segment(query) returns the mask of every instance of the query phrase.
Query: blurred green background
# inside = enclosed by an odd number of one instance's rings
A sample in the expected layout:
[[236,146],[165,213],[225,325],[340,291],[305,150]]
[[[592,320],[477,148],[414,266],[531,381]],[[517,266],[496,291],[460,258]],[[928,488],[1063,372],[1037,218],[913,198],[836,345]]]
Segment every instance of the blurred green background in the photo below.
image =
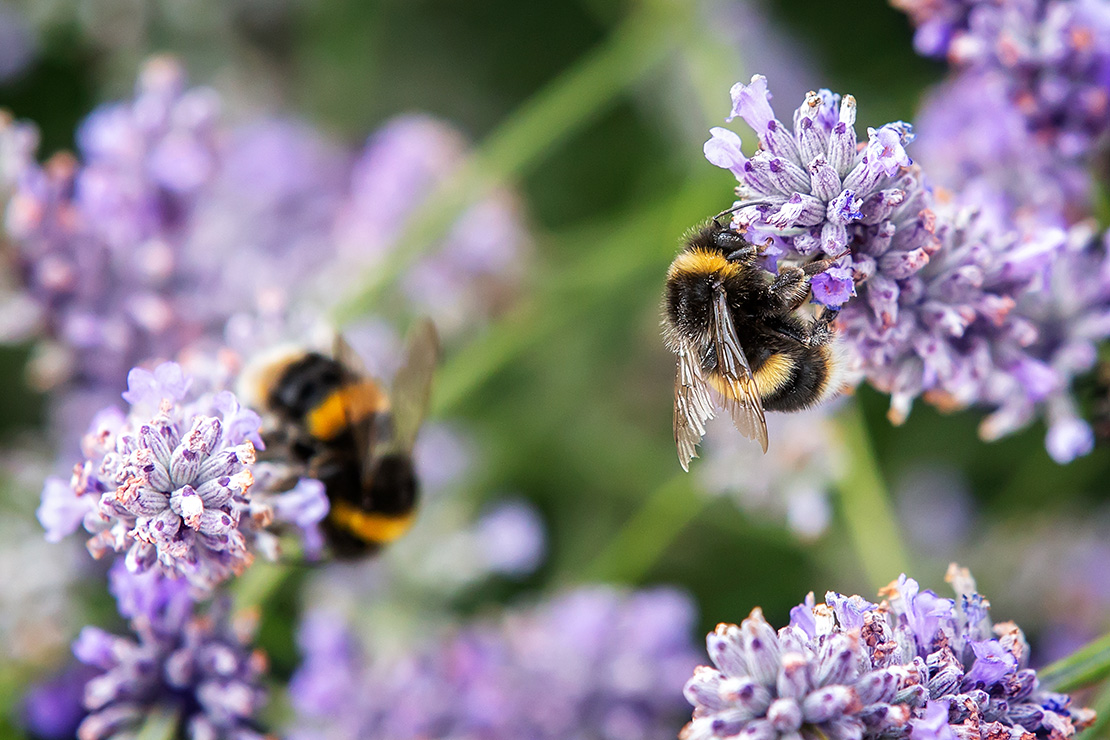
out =
[[[898,567],[891,561],[863,563],[839,515],[816,541],[802,541],[777,522],[744,513],[726,498],[706,498],[676,464],[670,425],[673,364],[658,335],[658,303],[663,276],[685,229],[731,204],[732,176],[706,163],[700,149],[710,126],[723,124],[731,84],[760,73],[804,75],[804,86],[855,94],[860,103],[860,127],[913,117],[921,93],[944,75],[944,68],[914,55],[906,17],[879,1],[780,0],[759,6],[759,14],[785,37],[787,54],[768,69],[753,42],[765,28],[732,21],[737,2],[566,0],[555,2],[428,0],[293,2],[236,1],[218,8],[195,3],[196,18],[184,22],[170,3],[106,3],[96,22],[111,29],[115,12],[140,30],[119,44],[108,42],[85,12],[37,9],[42,36],[38,56],[24,76],[0,86],[0,104],[43,129],[42,155],[73,146],[74,126],[99,101],[126,95],[139,61],[153,51],[180,54],[194,79],[243,92],[225,97],[232,116],[258,107],[290,110],[352,146],[400,111],[426,111],[458,124],[478,145],[486,178],[507,180],[521,190],[536,237],[537,259],[520,306],[446,360],[437,392],[437,414],[467,419],[487,462],[469,488],[478,498],[515,490],[539,505],[549,529],[550,553],[544,568],[522,584],[501,583],[469,596],[464,608],[553,585],[593,579],[679,584],[697,596],[703,628],[744,618],[757,603],[777,625],[808,590],[875,593],[867,574]],[[908,544],[914,576],[944,594],[943,569],[952,558],[973,568],[999,619],[1016,619],[1036,634],[1049,608],[1026,576],[1038,556],[1030,544],[1054,536],[1066,542],[1074,522],[1104,519],[1110,462],[1105,447],[1068,466],[1058,466],[1044,453],[1042,425],[990,446],[976,438],[977,411],[944,416],[920,404],[901,428],[886,422],[886,398],[865,388],[848,405],[858,404],[882,479],[895,498],[914,471],[944,469],[954,489],[966,488],[965,510],[945,501],[937,504],[959,518],[959,532],[928,531],[946,520],[903,521],[896,535]],[[0,351],[0,423],[9,442],[23,438],[42,421],[41,402],[22,380],[26,349]],[[9,502],[13,516],[30,517],[38,491],[27,491],[29,499]],[[774,101],[783,119],[799,102],[783,93]],[[255,89],[235,85],[256,73],[270,82]],[[879,542],[890,527],[878,515],[870,523]],[[1092,604],[1109,589],[1091,575]],[[1051,572],[1055,550],[1045,547],[1042,564]],[[432,203],[425,216],[432,223],[444,214]],[[894,501],[906,518],[918,511]]]

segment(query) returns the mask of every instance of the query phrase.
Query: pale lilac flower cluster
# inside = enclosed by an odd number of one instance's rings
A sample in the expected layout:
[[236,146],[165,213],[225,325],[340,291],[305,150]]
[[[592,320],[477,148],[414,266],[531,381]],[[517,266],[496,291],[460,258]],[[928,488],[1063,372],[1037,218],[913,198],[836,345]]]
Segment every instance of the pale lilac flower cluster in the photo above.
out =
[[708,652],[715,667],[700,666],[683,691],[695,708],[693,718],[680,735],[683,740],[706,740],[741,736],[755,738],[827,737],[836,740],[898,735],[911,719],[910,709],[897,699],[917,683],[919,675],[912,667],[873,661],[861,636],[846,629],[818,635],[804,623],[789,625],[776,633],[757,607],[740,625],[720,624],[707,638]]
[[[429,200],[467,161],[467,141],[446,123],[424,115],[406,115],[390,120],[371,136],[353,166],[348,197],[337,220],[335,231],[341,268],[330,273],[326,288],[333,297],[337,286],[348,286],[362,274],[350,272],[352,264],[369,270],[381,264],[389,253],[409,248],[397,242],[408,225],[424,217],[417,209],[437,207]],[[519,204],[512,192],[500,188],[462,213],[439,243],[405,272],[400,281],[403,293],[415,311],[433,318],[441,335],[451,339],[501,311],[516,294],[527,261],[529,242]]]
[[499,620],[476,623],[444,636],[423,635],[411,649],[398,654],[383,644],[377,648],[362,645],[345,624],[323,611],[308,614],[298,638],[305,658],[291,682],[290,695],[299,717],[290,736],[298,739],[384,737],[400,740],[431,737],[482,740],[529,738],[616,740],[620,738],[673,739],[680,723],[682,682],[696,661],[689,637],[694,612],[688,598],[668,589],[626,594],[596,587],[568,592],[530,609],[511,611]]
[[117,564],[112,573],[112,587],[121,615],[128,618],[135,637],[120,637],[94,627],[84,628],[72,647],[78,659],[98,672],[86,681],[82,700],[87,713],[77,730],[79,740],[99,740],[127,735],[140,729],[153,713],[165,713],[188,737],[236,740],[263,739],[257,716],[267,698],[261,681],[268,664],[263,654],[248,647],[255,626],[247,620],[232,620],[226,600],[216,600],[202,614],[192,599],[184,582],[168,579],[156,570],[136,576]]
[[903,575],[882,592],[888,599],[877,605],[859,597],[827,592],[825,604],[815,605],[813,595],[791,612],[791,623],[776,634],[757,608],[740,627],[722,624],[708,638],[708,652],[716,667],[700,667],[686,686],[687,697],[695,707],[694,718],[682,733],[686,739],[748,737],[910,738],[914,740],[1069,738],[1095,718],[1091,710],[1071,708],[1069,697],[1039,690],[1036,672],[1028,667],[1028,644],[1014,623],[991,625],[988,602],[977,593],[968,571],[953,567],[948,571],[959,601],[937,596]]
[[[16,267],[0,335],[8,340],[42,336],[31,370],[39,385],[51,388],[58,433],[68,440],[86,427],[93,412],[114,401],[131,366],[173,358],[199,343],[209,347],[229,341],[229,321],[264,323],[287,328],[308,315],[318,321],[389,255],[409,247],[395,242],[424,200],[466,160],[466,142],[450,127],[431,118],[412,116],[389,122],[357,155],[330,143],[306,125],[288,120],[255,120],[234,128],[221,120],[219,96],[208,88],[187,88],[182,67],[170,58],[155,58],[143,68],[134,99],[101,107],[84,122],[78,136],[80,160],[62,153],[40,166],[33,161],[34,132],[0,118],[0,197],[9,194],[5,229]],[[504,308],[521,278],[527,242],[519,206],[507,191],[498,191],[465,211],[449,230],[400,280],[414,314],[430,314],[443,335],[453,336]]]
[[175,363],[165,363],[152,372],[135,367],[128,376],[128,392],[123,396],[132,406],[127,417],[113,407],[101,412],[84,442],[85,462],[76,466],[69,487],[56,478],[47,482],[38,514],[51,540],[58,540],[82,526],[94,536],[88,541],[89,551],[98,558],[109,552],[126,552],[126,566],[136,574],[155,567],[173,578],[183,576],[202,593],[244,569],[253,560],[252,544],[262,529],[274,523],[315,524],[328,512],[322,486],[295,489],[260,501],[251,496],[256,445],[261,447],[259,414],[241,407],[231,392],[208,393],[186,403],[191,381]]
[[178,302],[181,291],[202,276],[183,272],[179,252],[195,202],[217,167],[219,142],[218,120],[219,102],[213,90],[185,88],[183,71],[169,59],[155,59],[141,73],[134,100],[105,106],[93,113],[77,132],[82,164],[67,155],[57,155],[41,167],[31,163],[19,173],[19,185],[8,206],[6,226],[25,291],[38,307],[40,330],[65,358],[40,365],[43,384],[50,385],[69,380],[79,387],[118,388],[129,369],[145,359],[171,357],[204,330],[187,306]]
[[750,159],[742,151],[740,137],[728,129],[714,128],[705,148],[707,160],[733,172],[739,182],[733,222],[754,243],[770,242],[765,254],[773,270],[779,259],[822,255],[838,260],[832,268],[812,280],[815,301],[835,309],[846,303],[860,287],[865,302],[882,303],[897,300],[898,283],[923,268],[936,246],[920,176],[904,148],[913,138],[911,126],[900,121],[868,130],[868,143],[858,148],[855,129],[856,103],[852,96],[841,97],[826,90],[809,94],[794,114],[792,130],[775,117],[765,76],[755,75],[749,85],[738,83],[731,89],[732,111],[726,121],[741,116],[756,133],[761,147]]
[[1025,119],[1007,97],[1007,78],[997,70],[955,74],[927,93],[915,117],[915,156],[933,184],[964,193],[981,192],[989,199],[1003,197],[1009,209],[1036,207],[1082,218],[1089,212],[1091,200],[1091,179],[1084,163],[1062,159],[1050,145],[1028,130]]
[[[991,169],[951,175],[963,191],[934,193],[903,151],[909,126],[893,123],[871,132],[868,145],[854,146],[854,102],[846,96],[836,114],[836,97],[827,91],[811,94],[795,114],[792,133],[772,115],[765,80],[757,75],[751,84],[733,87],[733,115],[741,115],[760,134],[760,148],[750,159],[741,153],[739,138],[724,129],[715,129],[705,149],[710,162],[732,169],[740,181],[733,225],[755,243],[766,244],[770,269],[782,258],[792,261],[843,254],[828,271],[812,279],[814,301],[842,309],[837,324],[858,370],[872,384],[891,395],[891,420],[901,424],[919,395],[947,410],[979,404],[993,410],[980,429],[984,439],[996,439],[1023,427],[1043,413],[1051,427],[1045,444],[1053,458],[1062,463],[1089,452],[1094,440],[1069,393],[1072,379],[1094,367],[1096,344],[1109,336],[1106,250],[1085,222],[1072,223],[1049,210],[1017,209],[1022,193],[995,187]],[[1069,189],[1063,187],[1039,199],[1045,204],[1067,201]],[[856,203],[845,222],[834,203]],[[1015,146],[1012,156],[1027,163],[1030,156]]]
[[1050,142],[1056,152],[1068,159],[1088,159],[1093,145],[1110,129],[1110,11],[1103,0],[892,0],[892,4],[906,11],[916,25],[915,46],[921,54],[947,57],[955,66],[970,73],[1001,71],[1007,81],[1007,97],[1026,120],[1027,127],[1036,138]]

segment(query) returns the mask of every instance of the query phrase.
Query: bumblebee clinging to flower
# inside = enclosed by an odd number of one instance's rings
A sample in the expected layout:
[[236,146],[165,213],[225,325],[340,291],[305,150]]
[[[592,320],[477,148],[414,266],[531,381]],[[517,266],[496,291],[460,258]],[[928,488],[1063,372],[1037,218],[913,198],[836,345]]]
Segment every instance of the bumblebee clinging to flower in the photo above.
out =
[[831,324],[837,313],[826,309],[816,320],[797,311],[810,295],[810,277],[828,268],[832,260],[813,261],[803,266],[783,267],[774,278],[757,264],[762,249],[715,220],[688,235],[684,247],[668,269],[663,304],[664,339],[677,357],[674,406],[674,434],[681,466],[686,470],[705,431],[705,422],[714,416],[711,390],[729,413],[739,431],[767,449],[768,439],[764,411],[795,411],[810,407],[838,392],[840,380]]
[[432,378],[438,355],[438,340],[433,324],[425,319],[410,334],[404,359],[388,394],[366,373],[353,350],[338,336],[332,356],[303,350],[287,351],[244,374],[244,394],[257,400],[254,406],[268,413],[263,435],[268,449],[299,467],[305,476],[322,481],[331,507],[323,526],[331,551],[336,557],[349,558],[371,554],[406,533],[414,520],[418,489],[411,452],[430,397]]

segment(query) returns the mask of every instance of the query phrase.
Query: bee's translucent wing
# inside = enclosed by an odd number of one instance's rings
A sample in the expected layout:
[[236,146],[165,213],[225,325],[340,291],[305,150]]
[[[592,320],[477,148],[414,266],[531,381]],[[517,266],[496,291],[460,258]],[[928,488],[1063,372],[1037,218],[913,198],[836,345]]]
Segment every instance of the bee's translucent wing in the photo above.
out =
[[391,393],[393,428],[393,451],[411,452],[421,424],[428,410],[431,394],[433,377],[439,356],[439,345],[437,333],[431,319],[422,319],[411,329],[407,340],[404,360],[395,377]]
[[766,421],[757,384],[748,361],[740,345],[727,303],[727,294],[719,288],[714,302],[713,321],[713,339],[716,352],[717,366],[710,383],[718,392],[737,429],[745,436],[760,443],[763,451],[767,452],[768,442]]
[[[381,388],[371,377],[361,357],[341,335],[337,334],[333,343],[333,356],[341,366],[344,374],[342,386],[349,391],[343,397],[343,411],[346,417],[346,427],[354,437],[355,449],[362,451],[363,458],[368,458],[383,440],[384,432],[381,428],[381,413],[368,417],[365,409],[355,408],[356,404],[362,401],[372,388],[375,394],[381,394]],[[356,393],[356,388],[366,389]]]
[[684,471],[688,472],[690,459],[697,457],[696,446],[705,434],[705,422],[713,417],[714,410],[695,350],[687,342],[681,342],[679,346],[674,391],[674,436],[680,463]]

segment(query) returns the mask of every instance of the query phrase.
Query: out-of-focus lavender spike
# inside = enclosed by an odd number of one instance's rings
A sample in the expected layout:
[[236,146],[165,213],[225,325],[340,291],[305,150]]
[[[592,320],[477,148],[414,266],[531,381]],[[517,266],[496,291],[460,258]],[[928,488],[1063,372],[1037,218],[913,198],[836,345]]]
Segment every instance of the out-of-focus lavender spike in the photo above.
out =
[[1059,157],[1050,144],[1028,129],[1025,119],[1008,98],[1007,78],[997,70],[983,70],[954,76],[927,94],[915,118],[914,152],[933,184],[959,191],[987,189],[995,197],[1004,196],[1009,208],[1046,208],[1063,213],[1086,215],[1090,206],[1090,176],[1083,164]]
[[1003,3],[980,0],[892,0],[893,5],[907,12],[917,29],[914,43],[920,53],[931,56],[946,56],[952,64],[968,73],[997,72],[1004,77],[1008,102],[1021,113],[1031,134],[1049,143],[1057,155],[1073,161],[1089,161],[1095,144],[1110,128],[1110,12],[1102,0],[1033,0]]
[[336,740],[369,736],[403,739],[432,736],[492,740],[528,737],[537,740],[585,736],[612,739],[632,737],[656,740],[673,738],[680,720],[682,680],[692,669],[695,658],[688,634],[694,617],[690,600],[675,591],[662,589],[627,594],[603,588],[586,588],[562,594],[531,608],[512,610],[498,620],[478,622],[445,634],[424,634],[407,649],[389,651],[361,642],[348,625],[322,609],[308,613],[298,636],[305,659],[291,680],[290,695],[298,714],[291,737]]
[[137,575],[117,565],[113,573],[113,588],[120,603],[121,613],[129,618],[134,637],[119,637],[94,627],[86,627],[74,643],[74,653],[81,662],[95,669],[95,675],[85,683],[83,698],[86,715],[77,731],[81,740],[101,740],[137,730],[151,713],[164,712],[174,717],[183,734],[190,737],[226,737],[261,740],[263,733],[258,730],[258,715],[267,698],[261,680],[267,666],[264,655],[248,647],[255,628],[252,619],[233,619],[226,599],[212,602],[205,613],[199,613],[184,581],[174,581],[156,571]]
[[[436,204],[427,201],[464,163],[468,155],[466,141],[455,129],[429,116],[409,115],[388,122],[370,137],[353,168],[349,194],[335,228],[343,272],[335,271],[326,288],[334,294],[336,284],[349,285],[359,272],[352,273],[351,265],[371,268],[393,250],[405,248],[395,242],[412,220],[437,218]],[[501,311],[516,294],[531,247],[520,204],[510,191],[498,190],[463,213],[426,257],[419,259],[402,279],[402,287],[415,312],[433,317],[442,335],[457,336],[468,327]],[[426,214],[417,212],[422,206],[431,209]]]

